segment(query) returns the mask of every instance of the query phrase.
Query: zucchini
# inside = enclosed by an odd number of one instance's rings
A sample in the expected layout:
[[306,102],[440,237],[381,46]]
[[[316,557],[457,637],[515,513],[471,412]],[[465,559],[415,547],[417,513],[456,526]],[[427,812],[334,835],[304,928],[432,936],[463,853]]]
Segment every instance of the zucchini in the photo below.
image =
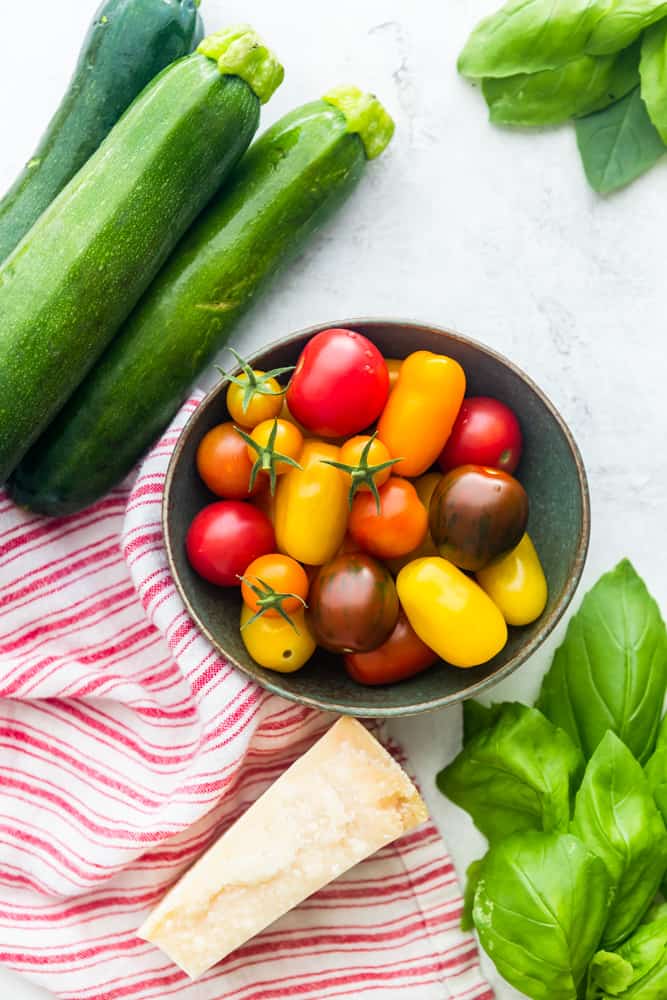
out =
[[170,65],[147,87],[94,154],[40,218],[0,268],[0,313],[3,322],[0,343],[0,482],[4,481],[29,447],[73,392],[143,293],[175,245],[218,188],[247,147],[258,125],[259,103],[282,78],[282,68],[250,29],[231,29],[202,42],[199,52]]
[[193,382],[223,346],[235,324],[275,271],[299,251],[312,232],[345,200],[363,174],[366,159],[379,154],[392,136],[393,123],[376,99],[348,87],[290,113],[275,124],[247,152],[225,188],[185,238],[104,355],[44,435],[20,464],[9,486],[16,501],[41,513],[60,514],[76,511],[95,501],[123,478],[178,411]]
[[66,93],[31,159],[0,203],[0,260],[6,258],[37,219],[97,148],[122,114],[153,77],[170,63],[192,51],[201,39],[201,20],[197,10],[198,0],[105,0],[95,15],[82,47],[76,68]]

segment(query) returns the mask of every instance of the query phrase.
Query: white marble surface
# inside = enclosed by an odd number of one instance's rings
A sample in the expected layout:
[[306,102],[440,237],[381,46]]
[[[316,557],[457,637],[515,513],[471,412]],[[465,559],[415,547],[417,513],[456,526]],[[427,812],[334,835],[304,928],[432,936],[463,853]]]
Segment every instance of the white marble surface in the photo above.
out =
[[[665,457],[667,354],[665,347],[665,207],[667,203],[667,160],[628,190],[605,201],[586,187],[571,128],[537,134],[509,134],[488,126],[480,96],[456,76],[455,57],[473,23],[496,5],[496,0],[339,0],[333,5],[301,0],[203,0],[203,13],[210,30],[241,20],[253,23],[279,53],[288,69],[285,83],[264,113],[265,123],[341,81],[376,90],[397,120],[397,135],[389,152],[371,166],[356,196],[241,326],[234,345],[244,353],[295,328],[317,322],[363,315],[401,316],[452,326],[507,353],[541,384],[573,427],[586,459],[592,491],[593,537],[585,579],[589,583],[624,555],[630,556],[667,609],[667,561],[663,552],[667,480]],[[3,29],[0,38],[0,187],[5,187],[30,152],[63,91],[95,0],[27,0],[3,5]],[[459,711],[453,710],[402,722],[397,728],[409,750],[435,816],[461,869],[481,850],[481,841],[464,815],[446,804],[433,789],[433,774],[455,751],[459,737]],[[493,695],[532,697],[557,637],[544,650]],[[0,971],[0,997],[22,1000],[48,996]],[[519,996],[495,980],[501,1000]]]

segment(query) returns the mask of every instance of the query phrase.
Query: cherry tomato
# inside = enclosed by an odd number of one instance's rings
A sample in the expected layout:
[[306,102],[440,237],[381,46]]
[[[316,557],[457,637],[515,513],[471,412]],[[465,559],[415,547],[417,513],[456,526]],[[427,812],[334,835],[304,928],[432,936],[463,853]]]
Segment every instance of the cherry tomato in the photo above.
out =
[[349,467],[352,472],[346,474],[349,482],[351,478],[357,490],[370,490],[370,479],[378,487],[384,484],[390,477],[392,459],[386,446],[376,438],[366,435],[359,435],[351,438],[342,445],[340,453],[340,463]]
[[[256,426],[251,435],[252,439],[262,448],[266,448],[275,428],[275,435],[274,448],[276,452],[293,460],[298,460],[303,446],[303,437],[296,425],[281,419],[270,419],[262,422]],[[282,474],[292,467],[291,463],[276,461],[275,466],[276,474]],[[257,451],[248,444],[248,457],[256,461]]]
[[322,565],[332,559],[342,544],[346,531],[349,513],[346,483],[342,474],[331,462],[338,462],[339,448],[332,443],[310,440],[305,442],[300,459],[301,469],[293,469],[279,479],[276,495],[274,522],[279,550],[308,565]]
[[408,480],[392,477],[379,489],[380,509],[378,514],[375,498],[369,493],[358,493],[354,499],[350,515],[348,529],[351,536],[364,550],[381,559],[395,558],[416,549],[425,538],[428,528],[428,514],[413,485]]
[[490,660],[505,646],[508,636],[506,623],[499,609],[477,583],[446,559],[438,557],[425,557],[411,562],[400,571],[396,584],[401,603],[413,629],[428,646],[436,651],[443,660],[457,667],[466,668],[477,666]]
[[[388,567],[394,576],[406,565],[415,559],[430,556],[435,556],[439,554],[429,530],[428,529],[421,543],[416,548],[401,556],[393,559],[386,560]],[[440,473],[427,473],[412,481],[419,498],[428,513],[432,495],[442,478]],[[267,495],[263,493],[261,497]]]
[[387,358],[385,360],[387,367],[389,376],[390,388],[390,392],[393,390],[397,382],[403,362],[403,359]]
[[[262,382],[265,391],[255,391],[248,400],[244,410],[244,403],[247,398],[244,385],[233,383],[228,387],[226,400],[227,406],[231,419],[238,425],[245,428],[253,428],[262,421],[271,420],[279,415],[282,407],[284,396],[284,389],[274,377]],[[266,373],[260,370],[253,370],[253,374],[261,380],[265,377]],[[249,377],[242,372],[238,377],[239,381],[247,383]]]
[[333,328],[321,332],[310,339],[301,353],[287,391],[287,401],[289,409],[296,421],[318,436],[329,437],[348,437],[371,425],[380,415],[389,394],[389,377],[386,364],[378,349],[366,338],[351,330]]
[[424,474],[437,459],[449,436],[465,394],[466,378],[462,367],[455,359],[421,350],[410,354],[402,364],[397,382],[389,397],[378,424],[378,437],[387,446],[391,456],[400,456],[401,460],[394,466],[394,474],[412,477]]
[[275,493],[276,477],[285,473],[291,468],[301,468],[296,458],[300,457],[303,447],[303,437],[296,425],[281,419],[274,418],[260,423],[249,435],[238,428],[238,432],[246,442],[248,459],[254,460],[250,478],[251,485],[261,473],[268,473],[271,494]]
[[197,450],[196,461],[198,472],[207,487],[218,496],[230,499],[242,499],[255,495],[266,488],[267,483],[265,475],[258,476],[252,489],[248,489],[253,463],[248,456],[246,444],[231,422],[226,422],[212,428],[202,439]]
[[347,672],[356,682],[367,685],[379,685],[392,683],[403,680],[423,671],[439,659],[438,655],[419,638],[410,624],[403,610],[401,608],[395,627],[386,641],[374,650],[363,653],[346,653],[344,659]]
[[285,395],[285,388],[278,382],[278,378],[293,371],[293,366],[275,368],[268,372],[255,369],[232,348],[228,347],[229,352],[233,355],[241,370],[237,375],[220,370],[230,382],[226,397],[227,408],[232,419],[236,424],[246,429],[251,429],[264,420],[272,419],[278,416],[281,410]]
[[294,612],[290,622],[280,617],[270,617],[263,615],[252,620],[253,612],[244,604],[241,611],[241,637],[250,656],[261,666],[282,673],[291,673],[301,668],[315,652],[316,644],[310,631],[302,609]]
[[471,464],[497,468],[512,474],[518,466],[522,450],[522,433],[517,417],[510,408],[498,400],[488,397],[472,397],[464,399],[450,436],[437,461],[445,472],[459,466]]
[[337,556],[320,568],[311,585],[307,618],[314,637],[321,646],[333,652],[361,652],[373,649],[385,641],[391,633],[398,617],[399,607],[394,581],[386,568],[364,553],[349,553]]
[[494,560],[476,574],[480,585],[496,604],[508,624],[516,626],[524,626],[536,620],[543,613],[548,597],[548,585],[539,557],[533,543],[528,534],[524,534],[523,538],[515,548]]
[[445,475],[435,489],[430,503],[429,524],[432,536],[441,556],[462,569],[476,572],[484,567],[493,559],[517,545],[525,531],[528,515],[528,497],[522,485],[510,475],[500,470],[474,465],[466,465],[451,471]]
[[276,546],[273,528],[267,516],[251,504],[233,500],[226,500],[213,503],[202,509],[193,519],[186,537],[186,549],[189,561],[196,572],[205,579],[220,586],[240,586],[239,578],[256,557],[275,551]]
[[280,609],[289,615],[304,607],[309,585],[305,570],[297,561],[288,556],[278,553],[273,553],[256,558],[245,570],[241,587],[242,599],[254,614],[260,612],[270,617],[276,617],[281,614]]

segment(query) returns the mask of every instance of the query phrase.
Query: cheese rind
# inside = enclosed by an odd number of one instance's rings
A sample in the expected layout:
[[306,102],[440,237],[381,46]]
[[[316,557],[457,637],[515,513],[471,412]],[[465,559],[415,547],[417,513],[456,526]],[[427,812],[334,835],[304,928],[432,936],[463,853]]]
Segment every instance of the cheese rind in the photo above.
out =
[[425,805],[407,774],[358,721],[342,717],[309,751],[294,763],[246,812],[173,887],[140,928],[137,934],[160,948],[192,978],[196,978],[313,893],[368,856],[420,824],[428,815]]

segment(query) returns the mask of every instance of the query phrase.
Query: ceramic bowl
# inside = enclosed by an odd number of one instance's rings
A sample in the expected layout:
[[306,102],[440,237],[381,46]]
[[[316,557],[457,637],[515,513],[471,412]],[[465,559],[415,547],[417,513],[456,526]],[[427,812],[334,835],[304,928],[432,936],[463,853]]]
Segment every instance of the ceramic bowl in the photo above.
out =
[[511,362],[489,348],[448,330],[414,323],[379,320],[352,320],[311,327],[278,341],[251,359],[252,366],[266,370],[295,363],[303,346],[312,335],[331,326],[349,327],[369,337],[385,356],[402,358],[421,348],[458,359],[466,372],[469,395],[489,395],[508,403],[518,415],[524,434],[524,452],[517,474],[528,491],[531,506],[528,529],[541,556],[549,587],[549,599],[544,613],[532,626],[511,629],[507,645],[493,660],[476,668],[463,670],[441,663],[413,678],[392,686],[367,688],[349,679],[339,658],[319,649],[301,671],[285,675],[261,668],[248,656],[239,633],[240,596],[238,590],[218,588],[202,579],[191,569],[185,554],[185,535],[194,516],[203,506],[218,499],[209,492],[197,474],[195,459],[198,444],[209,429],[229,418],[225,401],[227,383],[221,382],[205,397],[184,428],[170,461],[163,500],[163,527],[169,563],[176,585],[194,621],[222,655],[265,688],[306,705],[360,717],[396,717],[429,711],[475,696],[515,671],[543,643],[565,612],[581,576],[589,543],[590,519],[588,489],[583,462],[571,433],[553,404],[533,382]]

